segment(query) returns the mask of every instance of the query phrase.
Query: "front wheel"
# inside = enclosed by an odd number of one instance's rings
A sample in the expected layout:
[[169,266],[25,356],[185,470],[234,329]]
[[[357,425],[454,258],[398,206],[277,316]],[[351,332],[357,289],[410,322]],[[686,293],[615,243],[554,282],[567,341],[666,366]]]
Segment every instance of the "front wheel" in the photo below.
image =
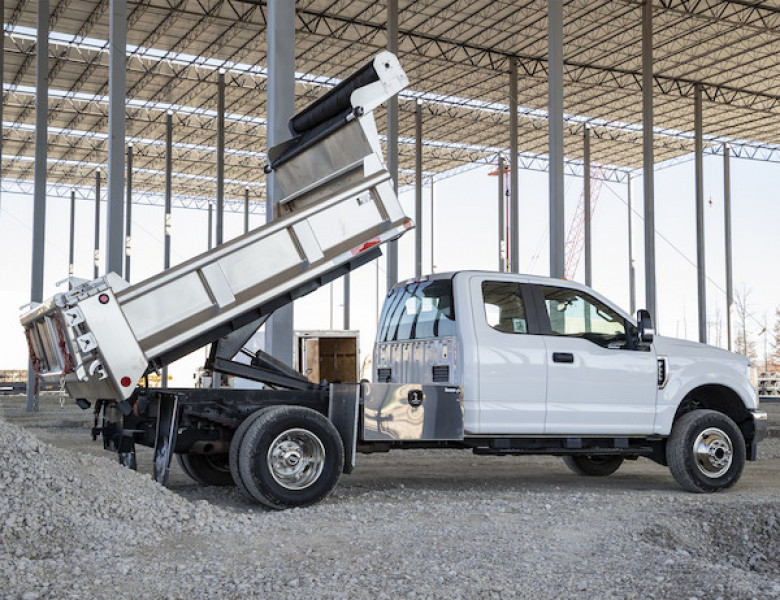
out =
[[282,509],[312,504],[321,500],[333,489],[338,481],[344,465],[344,452],[341,437],[333,424],[321,414],[309,408],[290,406],[276,406],[262,412],[247,429],[240,443],[239,464],[241,479],[246,489],[253,498],[271,508]]
[[680,486],[689,491],[701,493],[718,491],[733,486],[740,478],[746,459],[746,449],[743,435],[732,419],[722,413],[712,410],[695,410],[681,416],[675,423],[667,443],[666,454],[669,467],[673,476]]
[[624,461],[623,457],[618,456],[598,455],[575,455],[571,456],[564,456],[563,459],[568,468],[577,475],[601,477],[610,475],[617,471]]

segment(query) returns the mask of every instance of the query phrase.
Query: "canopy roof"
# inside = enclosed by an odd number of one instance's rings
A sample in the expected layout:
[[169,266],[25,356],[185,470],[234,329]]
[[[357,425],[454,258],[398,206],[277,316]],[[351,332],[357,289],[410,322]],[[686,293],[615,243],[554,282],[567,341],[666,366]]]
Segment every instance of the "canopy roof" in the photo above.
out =
[[[266,2],[231,0],[128,0],[127,136],[134,146],[133,189],[152,199],[164,189],[166,110],[173,111],[173,194],[180,203],[201,203],[215,197],[217,78],[219,68],[226,69],[226,199],[239,202],[248,186],[252,201],[264,196],[266,85]],[[509,147],[508,74],[512,56],[518,65],[519,147],[524,166],[543,168],[547,151],[547,5],[546,1],[460,0],[399,0],[399,58],[411,81],[399,104],[399,164],[401,185],[414,180],[414,99],[422,99],[425,177],[450,173],[474,162],[491,162]],[[668,161],[693,152],[693,90],[696,83],[702,86],[705,146],[715,152],[728,140],[735,154],[780,162],[780,1],[655,1],[654,12],[655,161]],[[573,0],[564,3],[564,71],[565,151],[573,173],[582,157],[582,127],[591,127],[591,158],[603,177],[620,177],[620,173],[642,167],[641,2],[628,0]],[[109,1],[51,0],[49,128],[49,182],[67,188],[94,185],[96,169],[107,164],[108,64]],[[300,109],[387,46],[385,3],[362,0],[298,0],[296,22],[296,109]],[[33,170],[35,95],[35,30],[37,2],[5,0],[5,73],[3,161],[4,184],[31,185]],[[384,111],[378,110],[379,128],[384,129]]]

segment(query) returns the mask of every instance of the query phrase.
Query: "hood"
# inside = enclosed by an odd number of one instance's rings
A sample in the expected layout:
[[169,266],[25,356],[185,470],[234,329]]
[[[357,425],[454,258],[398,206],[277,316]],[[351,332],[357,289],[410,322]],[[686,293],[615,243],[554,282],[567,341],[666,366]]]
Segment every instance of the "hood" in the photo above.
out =
[[687,340],[656,335],[654,338],[654,344],[656,351],[659,355],[674,356],[680,356],[704,358],[723,360],[735,360],[746,365],[750,365],[750,360],[743,355],[734,353],[720,348],[700,343]]

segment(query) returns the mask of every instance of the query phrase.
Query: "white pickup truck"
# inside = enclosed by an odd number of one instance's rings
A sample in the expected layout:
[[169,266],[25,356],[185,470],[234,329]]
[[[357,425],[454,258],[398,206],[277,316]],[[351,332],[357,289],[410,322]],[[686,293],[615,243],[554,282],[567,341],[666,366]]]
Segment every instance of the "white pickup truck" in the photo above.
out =
[[[274,221],[133,286],[113,272],[92,281],[72,281],[73,288],[31,307],[21,315],[37,380],[65,389],[83,409],[94,408],[94,431],[127,467],[136,467],[135,444],[154,447],[154,478],[165,484],[173,454],[187,474],[203,484],[238,486],[248,497],[277,510],[321,501],[355,465],[356,453],[408,448],[464,448],[482,454],[557,454],[580,475],[608,475],[625,460],[646,457],[667,465],[683,487],[693,491],[713,491],[734,485],[767,430],[766,413],[759,411],[745,358],[706,346],[652,336],[650,317],[641,310],[638,323],[592,291],[571,282],[494,273],[462,272],[403,283],[389,292],[380,321],[374,360],[374,382],[312,382],[262,352],[251,352],[244,346],[274,310],[380,256],[380,245],[404,234],[413,224],[403,213],[384,163],[372,111],[409,83],[395,56],[384,52],[289,120],[294,139],[269,151],[269,165],[285,194]],[[263,389],[201,388],[152,388],[138,380],[205,345],[211,346],[206,369],[264,383]]]
[[654,335],[649,313],[640,310],[636,321],[588,287],[570,281],[504,273],[463,271],[405,282],[395,287],[385,300],[374,353],[374,377],[377,382],[419,384],[444,383],[461,388],[463,395],[463,445],[485,454],[559,454],[576,474],[598,476],[613,474],[624,460],[644,456],[669,467],[681,487],[698,493],[730,488],[740,477],[746,459],[756,460],[756,444],[767,435],[766,413],[758,410],[758,397],[750,381],[748,359],[711,346]]

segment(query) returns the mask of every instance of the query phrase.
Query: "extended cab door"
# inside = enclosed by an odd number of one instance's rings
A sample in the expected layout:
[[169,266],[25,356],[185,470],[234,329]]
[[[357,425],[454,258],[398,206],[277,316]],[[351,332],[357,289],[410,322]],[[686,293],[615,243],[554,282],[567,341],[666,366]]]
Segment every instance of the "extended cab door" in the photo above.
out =
[[496,274],[488,277],[481,275],[472,276],[470,282],[471,309],[475,336],[476,362],[468,371],[477,375],[477,390],[479,407],[478,430],[472,433],[495,434],[543,433],[545,421],[546,383],[545,344],[538,332],[538,319],[534,319],[527,294],[528,286],[511,277]]
[[549,329],[544,336],[548,368],[546,434],[648,434],[653,432],[657,389],[657,358],[653,347],[638,348],[626,319],[603,301],[573,287],[535,285],[532,289],[544,306],[549,320]]

